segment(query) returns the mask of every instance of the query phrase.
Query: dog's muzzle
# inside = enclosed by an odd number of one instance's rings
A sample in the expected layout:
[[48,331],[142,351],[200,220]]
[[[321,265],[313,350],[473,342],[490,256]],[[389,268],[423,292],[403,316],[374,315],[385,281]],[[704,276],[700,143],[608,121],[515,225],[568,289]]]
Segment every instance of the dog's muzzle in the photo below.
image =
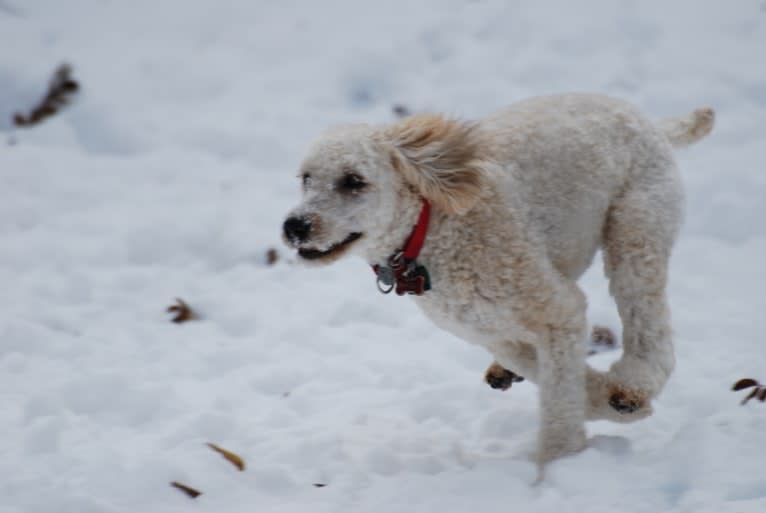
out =
[[315,260],[337,254],[344,250],[351,244],[362,237],[362,233],[355,232],[350,234],[341,242],[331,245],[328,249],[324,250],[303,247],[298,249],[298,254],[303,258],[307,260]]

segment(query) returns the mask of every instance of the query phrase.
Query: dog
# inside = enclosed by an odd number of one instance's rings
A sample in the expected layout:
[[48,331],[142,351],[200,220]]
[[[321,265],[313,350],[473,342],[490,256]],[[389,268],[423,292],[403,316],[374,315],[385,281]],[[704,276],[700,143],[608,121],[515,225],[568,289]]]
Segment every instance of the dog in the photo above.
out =
[[[484,376],[491,385],[504,389],[521,375],[539,386],[540,422],[536,460],[541,471],[549,461],[586,448],[585,420],[637,421],[652,414],[651,402],[663,388],[675,365],[666,292],[669,258],[682,221],[684,193],[672,150],[697,142],[712,131],[715,112],[705,107],[685,116],[654,123],[625,101],[601,95],[565,94],[524,100],[479,121],[463,121],[436,114],[417,114],[386,126],[350,125],[330,129],[311,146],[300,170],[302,203],[288,214],[283,226],[283,238],[303,262],[327,264],[352,253],[363,257],[373,268],[380,291],[412,295],[421,309],[438,327],[488,350],[495,360]],[[591,264],[599,248],[622,323],[623,355],[606,371],[597,371],[586,364],[586,298],[576,282]]]

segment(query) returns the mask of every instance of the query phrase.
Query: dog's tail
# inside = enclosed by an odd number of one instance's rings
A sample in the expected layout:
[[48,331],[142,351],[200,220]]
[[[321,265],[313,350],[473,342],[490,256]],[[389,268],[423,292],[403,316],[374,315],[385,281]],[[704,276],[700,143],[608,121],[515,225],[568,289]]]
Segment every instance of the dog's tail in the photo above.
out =
[[673,146],[677,148],[685,147],[698,141],[706,136],[711,132],[714,125],[715,114],[712,108],[704,107],[695,110],[686,116],[667,119],[660,121],[658,125]]

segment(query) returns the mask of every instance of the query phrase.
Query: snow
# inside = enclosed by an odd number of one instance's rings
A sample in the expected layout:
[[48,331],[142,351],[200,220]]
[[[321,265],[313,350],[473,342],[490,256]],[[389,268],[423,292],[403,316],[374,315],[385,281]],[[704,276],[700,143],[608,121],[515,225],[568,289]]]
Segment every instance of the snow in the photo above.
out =
[[[195,1],[0,0],[0,426],[0,512],[452,512],[766,512],[765,405],[754,401],[742,407],[729,386],[743,376],[766,380],[763,295],[766,246],[766,175],[762,170],[766,135],[766,6],[761,2],[638,1],[528,2],[433,0],[419,2]],[[434,328],[408,299],[379,295],[366,264],[353,259],[322,269],[297,266],[279,240],[282,217],[298,200],[297,166],[308,143],[326,126],[347,121],[391,122],[393,104],[474,118],[527,96],[574,90],[609,93],[632,101],[657,118],[685,113],[704,104],[717,108],[717,125],[712,136],[678,155],[688,191],[687,222],[673,258],[671,289],[678,368],[648,420],[632,425],[589,423],[590,449],[550,465],[544,482],[535,485],[536,389],[526,381],[501,394],[480,381],[490,356]],[[10,114],[31,107],[43,92],[50,73],[62,61],[70,61],[83,92],[73,106],[39,126],[11,133]],[[598,261],[581,282],[589,296],[591,321],[620,329]],[[203,319],[175,325],[163,309],[181,296]],[[211,441],[243,456],[248,469],[241,473],[204,444]],[[194,501],[168,485],[174,480],[197,488],[204,493]],[[276,266],[268,266],[264,254],[274,246],[281,254]],[[593,365],[608,366],[615,352],[592,356]]]

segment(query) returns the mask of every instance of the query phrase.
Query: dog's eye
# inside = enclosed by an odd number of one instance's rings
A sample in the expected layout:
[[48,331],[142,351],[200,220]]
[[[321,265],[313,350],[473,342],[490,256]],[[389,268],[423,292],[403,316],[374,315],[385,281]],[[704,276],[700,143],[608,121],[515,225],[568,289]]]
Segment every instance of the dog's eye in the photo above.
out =
[[307,187],[310,185],[311,181],[311,175],[308,173],[303,173],[301,176],[302,183],[303,187]]
[[366,185],[366,183],[362,177],[355,173],[348,173],[343,176],[339,182],[339,187],[342,191],[346,191],[350,192],[357,191],[363,189]]

